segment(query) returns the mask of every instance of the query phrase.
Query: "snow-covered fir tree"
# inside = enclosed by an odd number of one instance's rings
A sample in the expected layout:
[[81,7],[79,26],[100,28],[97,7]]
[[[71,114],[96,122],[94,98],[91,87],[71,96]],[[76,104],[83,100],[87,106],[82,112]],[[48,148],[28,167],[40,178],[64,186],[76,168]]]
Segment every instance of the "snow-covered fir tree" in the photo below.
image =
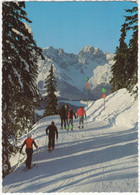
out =
[[112,74],[113,76],[110,81],[112,92],[113,92],[122,88],[125,88],[126,86],[127,81],[126,80],[127,77],[126,76],[127,57],[128,47],[126,43],[125,44],[126,32],[126,24],[123,24],[122,27],[121,32],[121,36],[119,42],[120,42],[119,47],[116,48],[116,53],[114,54],[116,54],[114,58],[115,63],[114,64],[111,68]]
[[[110,83],[112,87],[112,91],[114,91],[118,90],[122,88],[127,88],[127,89],[131,94],[135,94],[135,97],[137,97],[138,93],[138,86],[137,88],[138,80],[138,8],[136,7],[132,7],[134,8],[130,10],[126,10],[127,13],[131,13],[131,15],[129,16],[124,16],[126,17],[125,22],[122,26],[121,33],[120,44],[118,48],[117,46],[115,58],[115,62],[111,70],[113,75],[110,81]],[[129,46],[126,45],[125,40],[126,35],[128,30],[132,30],[133,31],[132,38],[133,39],[129,40]]]
[[[2,161],[3,177],[9,172],[10,168],[9,158],[12,150],[8,148],[12,148],[8,140],[9,137],[16,137],[18,131],[24,131],[30,128],[33,123],[34,113],[33,114],[34,103],[34,99],[38,97],[38,92],[35,80],[38,74],[37,58],[42,55],[42,49],[38,48],[28,27],[27,23],[31,23],[31,21],[27,18],[27,14],[25,10],[25,2],[10,1],[12,2],[3,2],[2,7],[2,14],[3,18],[2,23],[3,27],[2,36],[2,73],[2,113],[3,117],[2,122],[2,144],[3,148],[2,155],[3,163]],[[6,146],[9,144],[9,147]]]
[[57,98],[55,94],[56,90],[57,92],[56,86],[57,88],[56,82],[53,71],[53,66],[51,65],[49,72],[49,74],[45,80],[45,84],[44,88],[45,87],[47,92],[47,96],[45,98],[46,104],[45,113],[44,111],[44,116],[54,115],[58,114],[58,107]]
[[130,10],[127,10],[125,11],[131,15],[127,16],[126,17],[127,29],[126,29],[127,31],[131,30],[133,31],[132,38],[129,42],[129,50],[127,58],[128,60],[128,71],[127,69],[128,74],[127,81],[128,81],[127,85],[127,89],[130,93],[135,95],[136,98],[138,95],[138,7],[136,7],[138,6],[134,7]]

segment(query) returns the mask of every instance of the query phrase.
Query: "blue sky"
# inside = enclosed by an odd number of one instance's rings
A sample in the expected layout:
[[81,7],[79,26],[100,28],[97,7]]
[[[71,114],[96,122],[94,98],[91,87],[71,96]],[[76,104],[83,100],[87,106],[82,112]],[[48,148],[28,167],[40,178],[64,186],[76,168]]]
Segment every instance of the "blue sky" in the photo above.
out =
[[[115,2],[117,1],[107,2],[90,2],[75,2],[77,1],[69,2],[40,2],[30,1],[26,3],[26,10],[28,18],[33,22],[30,24],[32,28],[34,39],[37,43],[39,47],[44,48],[51,46],[57,49],[60,48],[64,49],[65,52],[70,53],[78,54],[80,50],[84,47],[88,45],[92,45],[93,47],[97,47],[103,51],[103,52],[114,53],[119,43],[121,25],[123,24],[125,20],[124,15],[126,15],[125,9],[130,9],[138,4],[129,1]],[[130,33],[128,33],[127,38],[127,43],[130,38]]]

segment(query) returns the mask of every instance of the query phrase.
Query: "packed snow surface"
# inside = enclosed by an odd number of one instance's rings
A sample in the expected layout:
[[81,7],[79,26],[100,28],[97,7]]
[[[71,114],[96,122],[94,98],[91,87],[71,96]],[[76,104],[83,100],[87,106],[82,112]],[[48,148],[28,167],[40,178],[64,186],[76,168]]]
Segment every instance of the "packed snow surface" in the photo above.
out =
[[[13,172],[6,176],[3,180],[3,192],[11,193],[21,193],[32,192],[36,193],[41,192],[45,193],[54,192],[138,192],[138,139],[137,135],[138,125],[138,119],[137,114],[138,105],[125,89],[123,89],[108,96],[105,100],[105,111],[104,108],[104,100],[102,99],[95,102],[90,102],[88,107],[85,108],[87,115],[84,122],[84,129],[78,129],[78,119],[74,120],[74,130],[72,131],[60,130],[60,120],[59,116],[52,116],[44,118],[39,121],[33,126],[32,135],[39,147],[38,149],[34,149],[33,160],[37,165],[30,170],[26,171],[22,171],[25,167],[25,163],[23,163]],[[47,143],[48,139],[45,133],[45,129],[53,120],[59,131],[58,143],[56,140],[56,147],[54,151],[49,153],[47,149]],[[17,158],[12,156],[11,163],[14,165],[17,161],[19,154],[17,154]],[[19,146],[21,145],[26,136],[23,136],[20,141]],[[24,158],[24,156],[20,154],[20,158]]]

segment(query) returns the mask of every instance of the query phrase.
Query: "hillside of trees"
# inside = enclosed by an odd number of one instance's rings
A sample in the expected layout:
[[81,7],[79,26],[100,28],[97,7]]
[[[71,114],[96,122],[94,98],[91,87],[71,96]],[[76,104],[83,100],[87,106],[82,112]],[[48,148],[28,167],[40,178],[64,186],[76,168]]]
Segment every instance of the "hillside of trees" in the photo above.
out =
[[[119,45],[116,49],[115,58],[114,57],[115,62],[113,66],[112,67],[112,75],[113,75],[111,80],[110,83],[112,87],[112,92],[116,91],[120,89],[125,88],[132,94],[137,98],[138,94],[138,7],[133,7],[133,9],[129,10],[125,10],[128,15],[126,16],[125,17],[125,22],[122,26],[121,31],[121,36],[119,40]],[[127,45],[125,41],[127,34],[128,31],[132,30],[132,37],[129,41],[129,45]]]

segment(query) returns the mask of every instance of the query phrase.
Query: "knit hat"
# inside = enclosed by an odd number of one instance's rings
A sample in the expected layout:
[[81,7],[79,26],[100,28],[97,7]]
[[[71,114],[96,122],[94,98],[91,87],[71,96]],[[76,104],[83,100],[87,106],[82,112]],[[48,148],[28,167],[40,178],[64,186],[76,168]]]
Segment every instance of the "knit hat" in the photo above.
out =
[[52,120],[51,125],[54,125],[54,121],[53,122]]
[[32,134],[31,136],[31,133],[28,133],[27,136],[27,138],[31,138]]

